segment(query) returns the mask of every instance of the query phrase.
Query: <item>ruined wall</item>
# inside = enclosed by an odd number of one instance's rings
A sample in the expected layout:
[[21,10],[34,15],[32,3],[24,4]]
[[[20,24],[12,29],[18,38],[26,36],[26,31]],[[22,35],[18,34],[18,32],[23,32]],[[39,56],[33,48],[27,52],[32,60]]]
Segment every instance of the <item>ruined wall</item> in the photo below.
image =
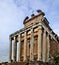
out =
[[59,51],[59,43],[57,47],[58,47],[58,53]]

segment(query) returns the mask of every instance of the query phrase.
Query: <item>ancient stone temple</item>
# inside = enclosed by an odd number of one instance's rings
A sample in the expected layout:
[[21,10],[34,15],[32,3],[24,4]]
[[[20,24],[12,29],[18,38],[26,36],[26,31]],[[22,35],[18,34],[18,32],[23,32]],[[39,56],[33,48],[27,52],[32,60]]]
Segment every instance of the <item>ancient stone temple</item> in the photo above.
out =
[[[49,25],[49,22],[46,18],[44,12],[40,11],[42,10],[37,10],[37,15],[32,14],[30,19],[28,16],[24,19],[23,25],[24,23],[24,28],[17,31],[10,35],[9,40],[10,38],[10,43],[9,58],[9,63],[15,62],[13,63],[18,62],[19,65],[23,65],[20,63],[24,63],[22,64],[26,65],[26,63],[29,63],[27,65],[36,65],[45,64],[51,62],[55,55],[57,51],[57,46],[59,42],[58,43],[59,39],[57,35],[58,34],[55,34]],[[18,56],[18,61],[17,59]],[[17,45],[18,43],[18,47]],[[13,52],[12,51],[13,48]],[[13,53],[13,55],[11,54]]]

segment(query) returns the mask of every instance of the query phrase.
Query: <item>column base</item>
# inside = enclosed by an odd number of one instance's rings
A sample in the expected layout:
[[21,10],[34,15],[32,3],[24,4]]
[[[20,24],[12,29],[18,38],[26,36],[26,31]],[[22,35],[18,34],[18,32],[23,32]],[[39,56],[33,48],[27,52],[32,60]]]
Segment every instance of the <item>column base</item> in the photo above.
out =
[[23,60],[23,62],[27,62],[27,60]]
[[[18,63],[17,65],[18,65],[19,64],[20,65],[22,63],[27,63],[27,65],[52,65],[48,62],[38,61],[32,60],[34,61],[28,61],[24,62],[26,61],[19,62]],[[13,63],[10,63],[7,65],[12,65],[15,63],[14,65],[17,63],[18,62],[16,62],[12,62]]]
[[29,65],[43,65],[43,62],[41,61],[31,61],[30,60]]
[[36,65],[51,65],[51,63],[49,62],[38,61],[37,60]]
[[36,65],[43,65],[43,62],[41,61],[37,61]]
[[36,65],[35,62],[36,61],[29,61],[29,65]]
[[12,63],[13,61],[14,60],[9,60],[8,64],[9,63]]

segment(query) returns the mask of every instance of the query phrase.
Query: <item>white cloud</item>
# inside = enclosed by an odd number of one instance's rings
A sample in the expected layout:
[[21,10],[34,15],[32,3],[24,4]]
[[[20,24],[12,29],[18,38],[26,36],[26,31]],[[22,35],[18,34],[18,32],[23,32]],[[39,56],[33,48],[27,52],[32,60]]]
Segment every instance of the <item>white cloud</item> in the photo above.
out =
[[[15,6],[15,4],[13,3],[13,0],[10,0],[10,1],[9,0],[4,0],[2,1],[2,0],[0,0],[0,51],[2,51],[2,52],[0,53],[0,61],[3,61],[4,58],[2,58],[4,56],[6,59],[9,59],[7,58],[8,53],[5,53],[6,51],[8,51],[8,47],[9,47],[9,41],[8,40],[9,39],[9,36],[12,32],[15,32],[16,30],[20,29],[20,27],[22,27],[23,25],[22,25],[22,20],[24,17],[23,16],[24,16],[24,13],[21,10],[19,11],[19,9]],[[3,49],[5,52],[3,52]],[[2,55],[1,53],[3,53]],[[23,16],[22,16],[23,15]],[[21,25],[21,26],[20,25]],[[5,54],[6,54],[6,55]],[[6,57],[5,56],[6,56]]]

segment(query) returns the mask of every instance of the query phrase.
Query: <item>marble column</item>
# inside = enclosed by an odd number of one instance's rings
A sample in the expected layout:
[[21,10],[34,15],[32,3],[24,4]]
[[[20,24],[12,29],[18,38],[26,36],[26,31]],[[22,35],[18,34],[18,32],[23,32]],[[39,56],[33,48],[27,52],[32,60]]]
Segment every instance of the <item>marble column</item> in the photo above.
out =
[[31,29],[31,33],[30,44],[30,61],[33,61],[34,59],[34,37],[33,28]]
[[27,34],[25,30],[24,35],[24,61],[28,60],[27,59],[26,57],[27,55],[27,36],[26,38]]
[[19,33],[18,40],[18,62],[22,61],[21,60],[21,35]]
[[43,62],[46,62],[46,31],[44,29],[43,36],[43,46],[42,57]]
[[41,61],[41,53],[42,51],[41,49],[42,45],[41,47],[42,43],[42,28],[43,27],[39,26],[38,35],[38,61]]
[[10,42],[10,46],[9,53],[9,62],[11,62],[12,58],[12,40],[13,39],[9,38]]
[[14,52],[13,56],[14,54],[13,58],[14,56],[13,61],[15,62],[17,58],[17,48],[16,37],[14,37]]
[[50,43],[49,34],[47,34],[47,56],[45,57],[47,57],[46,61],[49,62],[49,57],[50,47]]

